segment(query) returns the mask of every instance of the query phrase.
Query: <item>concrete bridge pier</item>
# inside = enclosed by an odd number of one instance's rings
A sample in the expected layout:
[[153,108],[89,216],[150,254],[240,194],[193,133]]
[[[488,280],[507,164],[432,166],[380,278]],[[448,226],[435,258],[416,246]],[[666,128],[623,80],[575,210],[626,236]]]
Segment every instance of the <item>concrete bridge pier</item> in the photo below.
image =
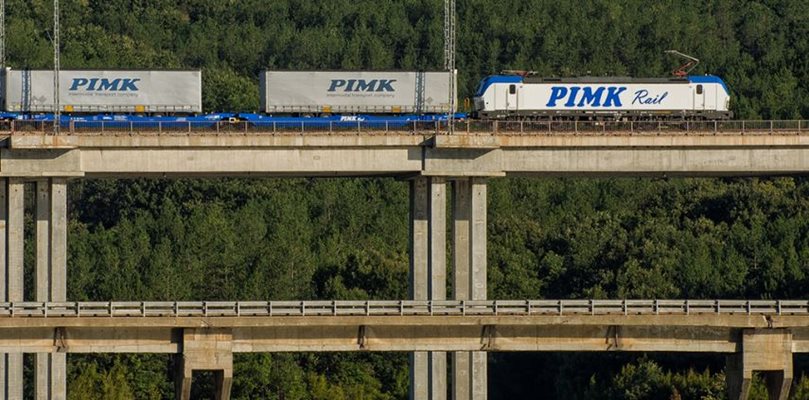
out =
[[[0,237],[0,256],[3,272],[0,276],[0,297],[6,302],[24,301],[23,257],[24,251],[24,182],[18,179],[4,178],[0,180]],[[23,396],[23,353],[18,353],[0,354],[0,394],[4,399],[13,400],[21,400]]]
[[[410,298],[414,300],[446,300],[446,271],[446,223],[446,181],[442,178],[420,177],[410,181]],[[447,396],[447,352],[415,352],[410,355],[410,400],[445,400]]]
[[[410,182],[411,215],[410,278],[411,298],[415,300],[445,300],[447,283],[447,179],[438,177],[420,177]],[[485,178],[462,178],[452,180],[453,201],[452,210],[453,297],[457,300],[486,300],[487,258],[487,188]],[[445,400],[449,392],[447,356],[446,352],[414,352],[410,359],[410,399]],[[482,352],[454,352],[452,359],[452,378],[451,383],[453,400],[485,400],[487,396],[487,353]]]
[[742,333],[742,352],[727,356],[726,374],[728,394],[728,398],[732,400],[748,400],[754,370],[764,374],[770,400],[788,400],[793,374],[792,345],[792,333],[786,329],[745,329]]
[[[36,301],[49,302],[66,302],[67,182],[61,178],[41,179],[36,182]],[[0,257],[3,272],[0,276],[0,296],[4,302],[24,302],[24,241],[25,181],[18,178],[1,178],[0,183]],[[36,354],[35,392],[37,400],[66,400],[66,354],[62,352]],[[0,355],[0,393],[4,399],[23,399],[23,353]]]
[[[66,302],[67,213],[67,183],[65,179],[53,178],[36,181],[36,302]],[[36,358],[36,399],[41,400],[66,400],[66,353],[57,351],[50,353],[37,353]]]
[[[486,300],[487,296],[487,190],[486,181],[481,178],[456,179],[452,182],[453,196],[452,212],[453,216],[453,296],[455,300]],[[487,352],[454,352],[452,360],[452,400],[485,400],[487,396]]]
[[200,329],[192,329],[188,328],[183,330],[182,353],[178,355],[177,371],[175,376],[176,400],[191,400],[191,388],[193,371],[205,370],[214,371],[215,387],[215,400],[230,400],[233,373],[232,341],[233,337],[231,329],[204,328]]

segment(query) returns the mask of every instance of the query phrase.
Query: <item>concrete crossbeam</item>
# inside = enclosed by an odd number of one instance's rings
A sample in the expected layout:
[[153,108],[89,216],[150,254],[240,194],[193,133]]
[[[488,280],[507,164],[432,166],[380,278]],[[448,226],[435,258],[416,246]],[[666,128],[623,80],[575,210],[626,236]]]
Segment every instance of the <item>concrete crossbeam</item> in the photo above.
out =
[[193,371],[198,370],[214,371],[215,385],[216,389],[215,400],[226,400],[230,399],[233,374],[233,348],[232,333],[229,329],[184,329],[182,333],[182,353],[179,357],[178,368],[176,375],[176,400],[190,400]]
[[742,332],[742,347],[740,352],[728,356],[725,374],[727,379],[728,398],[734,400],[745,400],[749,397],[754,371],[758,371],[764,374],[770,400],[784,400],[788,398],[793,377],[792,334],[789,330],[781,329],[747,329]]

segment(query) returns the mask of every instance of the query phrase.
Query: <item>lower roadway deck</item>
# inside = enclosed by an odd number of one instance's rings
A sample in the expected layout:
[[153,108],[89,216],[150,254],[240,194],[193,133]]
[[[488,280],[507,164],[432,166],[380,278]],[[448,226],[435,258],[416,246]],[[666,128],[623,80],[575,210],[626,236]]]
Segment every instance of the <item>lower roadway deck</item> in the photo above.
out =
[[184,329],[228,331],[233,352],[382,351],[645,351],[735,353],[741,351],[743,331],[790,331],[792,353],[809,352],[809,301],[685,301],[681,300],[569,301],[538,300],[534,301],[401,301],[289,302],[83,303],[0,303],[0,352],[141,353],[180,353]]

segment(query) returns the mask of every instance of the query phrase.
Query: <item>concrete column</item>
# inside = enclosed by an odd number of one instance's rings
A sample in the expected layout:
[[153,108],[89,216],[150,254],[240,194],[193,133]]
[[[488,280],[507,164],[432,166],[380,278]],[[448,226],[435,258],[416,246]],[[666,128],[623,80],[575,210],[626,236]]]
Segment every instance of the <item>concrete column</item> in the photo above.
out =
[[[485,300],[487,296],[487,235],[486,231],[487,217],[487,188],[484,180],[476,178],[453,180],[453,297],[457,300]],[[483,352],[454,352],[453,357],[453,375],[452,396],[453,400],[485,400],[487,396],[487,354]]]
[[[440,178],[428,178],[422,177],[411,181],[410,188],[411,229],[410,242],[410,298],[416,300],[446,300],[446,182]],[[441,400],[446,399],[447,389],[447,360],[445,352],[414,352],[410,358],[410,398],[416,400],[424,399]]]
[[[8,180],[4,178],[0,180],[0,266],[2,266],[2,273],[0,273],[0,300],[4,302],[8,301],[7,288],[7,248],[8,194]],[[6,373],[8,360],[6,353],[0,353],[0,397],[7,398],[8,396],[6,389],[7,377]]]
[[749,395],[754,370],[762,372],[765,378],[770,400],[787,400],[788,398],[793,376],[792,347],[792,335],[790,331],[785,329],[745,329],[742,334],[742,352],[728,356],[725,373],[727,381],[728,396],[729,400],[746,400]]
[[[36,182],[36,300],[44,302],[58,302],[66,300],[66,188],[66,180],[56,178]],[[41,400],[66,400],[66,355],[62,353],[38,353],[36,357],[36,399]]]
[[[24,245],[24,182],[17,179],[10,178],[3,179],[1,184],[2,190],[2,222],[3,233],[1,242],[4,250],[0,252],[3,258],[4,280],[3,296],[5,301],[12,302],[24,301],[23,265]],[[15,400],[23,398],[23,353],[5,354],[4,372],[2,382],[4,399]]]

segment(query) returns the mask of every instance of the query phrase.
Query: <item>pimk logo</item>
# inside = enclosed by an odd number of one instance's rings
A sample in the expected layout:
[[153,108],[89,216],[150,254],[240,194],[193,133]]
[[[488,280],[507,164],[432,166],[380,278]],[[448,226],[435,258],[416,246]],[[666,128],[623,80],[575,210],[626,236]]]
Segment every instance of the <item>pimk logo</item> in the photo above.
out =
[[80,90],[91,91],[110,91],[123,92],[130,91],[134,92],[139,91],[136,83],[142,80],[139,78],[118,78],[114,79],[100,78],[74,78],[68,91],[76,91]]
[[583,107],[587,106],[594,107],[622,107],[622,103],[619,95],[628,89],[625,87],[599,87],[595,90],[591,87],[585,87],[573,86],[569,87],[552,87],[550,98],[547,104],[548,108],[557,106],[557,101],[568,98],[563,107]]
[[[565,101],[561,106],[568,107],[622,107],[623,104],[620,96],[628,89],[625,87],[580,87],[578,86],[566,87],[559,86],[551,88],[551,94],[546,107],[556,107],[559,101]],[[643,89],[635,92],[631,104],[654,105],[658,105],[662,104],[669,94],[667,91],[656,95],[652,95],[649,90]]]
[[331,80],[330,86],[327,92],[335,92],[339,89],[344,92],[396,92],[392,84],[398,80],[392,79],[388,80],[384,79],[365,80],[363,79],[352,79],[346,80],[338,79],[336,80]]

